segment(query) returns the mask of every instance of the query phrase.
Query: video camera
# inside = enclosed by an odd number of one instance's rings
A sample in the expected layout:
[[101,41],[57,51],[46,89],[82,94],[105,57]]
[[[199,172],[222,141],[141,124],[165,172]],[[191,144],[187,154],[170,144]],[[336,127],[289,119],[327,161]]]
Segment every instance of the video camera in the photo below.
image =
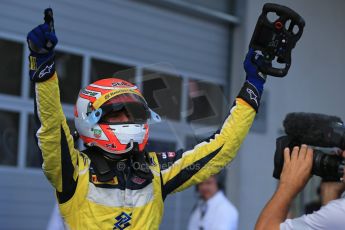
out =
[[344,158],[334,153],[327,153],[318,149],[318,147],[323,148],[338,148],[345,151],[345,127],[343,121],[338,117],[312,113],[289,113],[286,117],[283,123],[287,135],[277,138],[276,143],[276,149],[274,159],[274,168],[273,177],[279,180],[284,162],[284,148],[289,147],[291,151],[294,146],[299,146],[302,144],[312,145],[315,149],[314,150],[312,174],[319,176],[325,181],[340,181],[343,176],[345,163]]

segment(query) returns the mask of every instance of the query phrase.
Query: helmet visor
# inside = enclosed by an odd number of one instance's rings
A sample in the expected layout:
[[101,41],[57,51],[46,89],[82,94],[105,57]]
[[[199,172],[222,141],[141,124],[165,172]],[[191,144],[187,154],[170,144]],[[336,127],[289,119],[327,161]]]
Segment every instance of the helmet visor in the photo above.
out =
[[109,124],[127,124],[125,123],[131,124],[133,123],[138,124],[142,124],[147,122],[150,118],[151,114],[149,109],[145,100],[139,96],[134,94],[123,94],[112,98],[101,106],[102,111],[102,115],[99,122]]

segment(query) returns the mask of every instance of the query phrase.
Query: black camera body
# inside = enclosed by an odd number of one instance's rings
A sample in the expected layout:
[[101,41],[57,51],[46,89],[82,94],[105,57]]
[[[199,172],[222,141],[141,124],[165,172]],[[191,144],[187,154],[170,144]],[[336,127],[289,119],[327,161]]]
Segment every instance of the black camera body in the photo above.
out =
[[[313,158],[313,162],[312,173],[314,175],[320,176],[325,181],[340,181],[343,176],[344,164],[344,160],[341,156],[334,154],[325,153],[319,150],[314,150]],[[273,177],[280,180],[280,174],[281,174],[284,162],[284,155],[283,153],[285,148],[288,147],[292,152],[293,146],[300,146],[302,143],[299,141],[288,136],[282,136],[276,139],[276,151],[274,157],[274,166]]]
[[[285,131],[288,135],[277,138],[276,143],[276,151],[274,157],[274,168],[273,177],[279,180],[284,162],[284,150],[287,146],[291,151],[294,146],[299,146],[303,144],[311,145],[316,147],[329,148],[336,147],[345,150],[345,128],[344,124],[340,118],[321,114],[309,113],[290,113],[285,118],[284,123]],[[325,181],[340,181],[343,176],[345,163],[344,158],[336,154],[329,154],[318,150],[314,150],[312,174],[319,176]]]

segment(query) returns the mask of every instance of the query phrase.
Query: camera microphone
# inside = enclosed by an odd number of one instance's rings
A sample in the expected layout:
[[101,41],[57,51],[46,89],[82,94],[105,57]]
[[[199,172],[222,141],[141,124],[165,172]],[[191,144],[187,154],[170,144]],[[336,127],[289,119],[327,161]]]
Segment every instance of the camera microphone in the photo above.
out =
[[320,114],[314,113],[305,113],[302,112],[298,113],[289,113],[286,117],[283,123],[285,130],[286,134],[293,139],[297,140],[302,144],[304,144],[322,147],[337,147],[344,150],[345,148],[345,127],[343,121],[339,117]]

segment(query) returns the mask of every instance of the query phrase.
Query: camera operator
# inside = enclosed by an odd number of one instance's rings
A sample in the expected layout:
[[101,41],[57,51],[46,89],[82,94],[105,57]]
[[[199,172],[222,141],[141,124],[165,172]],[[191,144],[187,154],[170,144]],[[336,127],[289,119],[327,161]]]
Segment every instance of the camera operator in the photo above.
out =
[[[325,189],[325,193],[327,196],[323,203],[328,203],[318,211],[308,215],[304,215],[298,218],[292,219],[286,219],[289,207],[294,198],[303,188],[310,178],[313,162],[313,149],[303,144],[301,147],[294,147],[291,154],[289,148],[284,148],[284,164],[282,172],[280,176],[280,181],[277,190],[273,196],[263,209],[257,221],[255,228],[257,230],[275,230],[279,229],[284,230],[310,230],[308,229],[336,230],[345,229],[345,199],[338,199],[345,188],[344,183],[334,182],[327,182]],[[345,151],[341,153],[345,159]],[[343,176],[343,181],[345,178],[345,173]]]

